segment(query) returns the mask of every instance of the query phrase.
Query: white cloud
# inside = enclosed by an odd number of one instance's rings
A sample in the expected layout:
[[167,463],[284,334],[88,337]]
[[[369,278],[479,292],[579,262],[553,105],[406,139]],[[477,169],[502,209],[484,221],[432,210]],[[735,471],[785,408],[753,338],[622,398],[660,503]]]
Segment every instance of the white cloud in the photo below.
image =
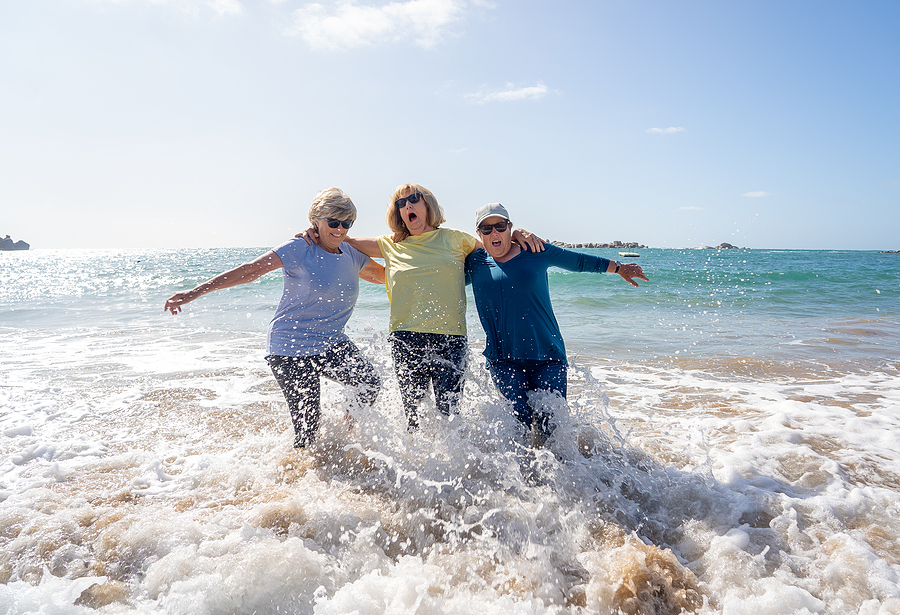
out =
[[674,127],[662,128],[654,127],[646,130],[645,132],[652,134],[674,134],[684,132],[686,132],[686,129],[682,127]]
[[411,0],[404,2],[392,2],[378,6],[360,5],[351,0],[339,0],[328,4],[316,3],[307,4],[293,13],[294,23],[288,34],[298,35],[314,49],[335,51],[403,40],[413,41],[418,46],[429,48],[439,43],[449,34],[450,26],[460,21],[471,3],[466,0]]
[[486,92],[482,91],[465,95],[466,100],[478,104],[483,104],[491,102],[509,102],[523,100],[535,100],[543,97],[550,91],[543,83],[539,82],[535,86],[516,87],[512,84],[507,84],[505,89]]
[[881,185],[883,186],[900,186],[900,181],[894,181],[884,184]]
[[741,195],[745,197],[757,198],[773,196],[774,194],[763,191],[757,191],[744,193]]
[[693,206],[685,206],[678,209],[681,211],[703,211],[703,207]]
[[205,3],[221,16],[226,15],[239,15],[243,13],[243,8],[241,4],[238,0],[211,0]]

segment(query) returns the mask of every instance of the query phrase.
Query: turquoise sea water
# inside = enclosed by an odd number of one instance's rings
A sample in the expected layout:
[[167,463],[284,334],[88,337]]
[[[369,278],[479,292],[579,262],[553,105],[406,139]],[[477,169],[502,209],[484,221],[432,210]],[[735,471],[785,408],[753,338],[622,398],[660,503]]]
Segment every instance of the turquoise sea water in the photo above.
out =
[[[601,358],[658,359],[677,356],[757,356],[858,362],[866,364],[897,360],[900,343],[900,255],[856,251],[698,250],[645,249],[635,261],[642,265],[651,280],[636,290],[616,276],[551,271],[551,290],[555,311],[571,353]],[[261,248],[153,251],[42,251],[4,254],[0,259],[0,309],[4,310],[4,325],[30,327],[86,326],[104,328],[156,326],[163,299],[176,289],[187,288],[265,251]],[[281,295],[280,273],[273,273],[254,283],[208,296],[190,307],[189,316],[207,327],[221,326],[249,333],[263,331]],[[350,326],[385,330],[389,305],[383,289],[363,283],[357,310]],[[470,301],[469,335],[476,344],[482,335]],[[592,254],[623,260],[614,250],[584,250]]]
[[[573,325],[570,346],[592,352],[603,347],[584,325],[594,325],[608,330],[610,351],[645,358],[658,358],[679,354],[728,357],[753,356],[795,359],[878,362],[897,359],[900,306],[900,261],[895,254],[863,252],[744,250],[642,250],[639,261],[652,281],[639,289],[582,276],[557,274],[552,281],[558,318]],[[621,258],[610,251],[593,251],[609,258]]]
[[[449,422],[431,413],[419,435],[406,436],[386,337],[389,307],[384,289],[365,284],[347,331],[380,370],[386,385],[373,409],[350,408],[340,387],[326,382],[321,444],[302,454],[293,453],[284,401],[263,360],[266,328],[281,295],[280,273],[202,297],[174,317],[162,310],[167,297],[261,254],[266,248],[189,250],[41,250],[0,254],[0,612],[316,613],[680,613],[900,613],[900,255],[860,251],[718,250],[643,249],[636,260],[651,280],[634,289],[616,276],[551,271],[551,293],[571,362],[569,406],[557,408],[560,427],[549,449],[530,455],[478,359],[484,341],[471,300],[467,317],[472,355],[461,416]],[[614,249],[586,252],[619,259]]]

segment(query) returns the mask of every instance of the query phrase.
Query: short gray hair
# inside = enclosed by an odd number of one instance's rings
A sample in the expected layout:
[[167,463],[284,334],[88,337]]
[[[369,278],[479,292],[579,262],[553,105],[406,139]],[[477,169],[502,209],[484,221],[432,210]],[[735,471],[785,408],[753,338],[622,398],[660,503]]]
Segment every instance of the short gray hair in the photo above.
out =
[[327,218],[332,218],[344,220],[355,220],[357,215],[356,207],[350,197],[340,189],[332,187],[324,190],[317,194],[313,201],[309,211],[309,221],[314,224],[316,219]]

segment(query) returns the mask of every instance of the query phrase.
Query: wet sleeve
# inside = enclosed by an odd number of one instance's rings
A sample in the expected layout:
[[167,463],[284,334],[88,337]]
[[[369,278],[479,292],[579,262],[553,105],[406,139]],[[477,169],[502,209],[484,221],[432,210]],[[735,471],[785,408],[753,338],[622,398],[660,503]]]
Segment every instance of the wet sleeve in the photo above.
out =
[[611,261],[608,259],[592,255],[567,250],[551,244],[545,244],[546,249],[544,253],[546,257],[548,264],[568,271],[598,273],[605,273],[607,270]]

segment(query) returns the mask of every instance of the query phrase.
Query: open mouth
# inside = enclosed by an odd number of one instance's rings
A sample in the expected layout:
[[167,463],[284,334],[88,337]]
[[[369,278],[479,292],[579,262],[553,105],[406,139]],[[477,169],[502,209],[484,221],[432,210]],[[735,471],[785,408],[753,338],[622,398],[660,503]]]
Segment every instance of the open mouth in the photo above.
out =
[[416,220],[418,216],[415,213],[411,212],[408,215],[408,219],[409,223],[411,223]]

